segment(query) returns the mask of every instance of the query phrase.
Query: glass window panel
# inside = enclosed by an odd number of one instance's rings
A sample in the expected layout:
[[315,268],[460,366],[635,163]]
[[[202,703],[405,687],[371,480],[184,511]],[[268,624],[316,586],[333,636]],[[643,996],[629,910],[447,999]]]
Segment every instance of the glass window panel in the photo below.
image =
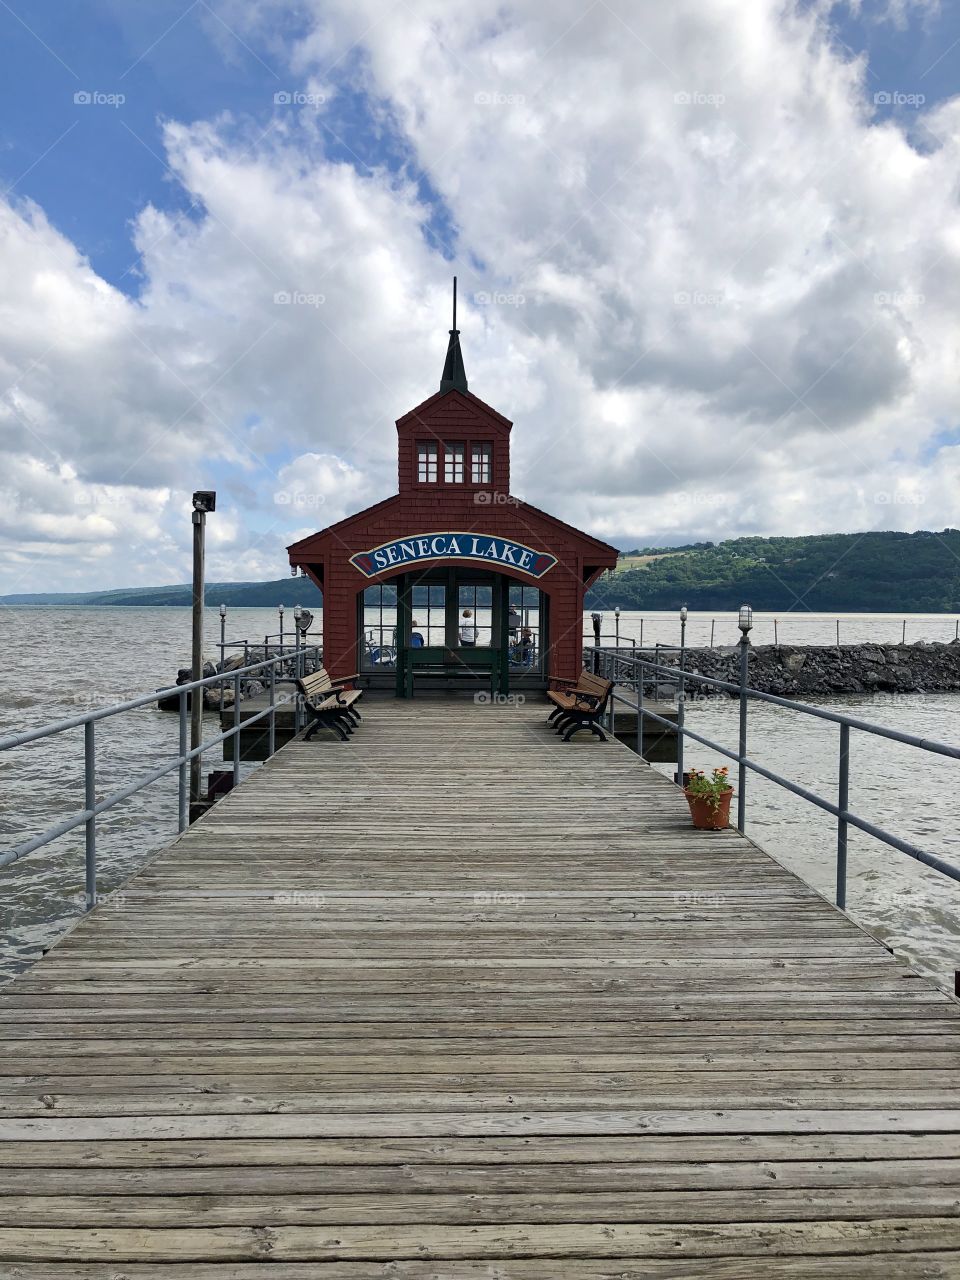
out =
[[396,667],[396,600],[394,587],[378,584],[364,589],[362,607],[362,633],[360,671],[388,670]]
[[473,483],[484,484],[491,482],[491,460],[492,446],[487,443],[480,443],[471,445],[471,478]]
[[418,446],[418,482],[423,483],[436,483],[438,476],[438,448],[435,443],[421,442]]
[[461,443],[446,443],[445,448],[445,467],[444,478],[446,483],[462,483],[464,479],[465,461],[465,446]]

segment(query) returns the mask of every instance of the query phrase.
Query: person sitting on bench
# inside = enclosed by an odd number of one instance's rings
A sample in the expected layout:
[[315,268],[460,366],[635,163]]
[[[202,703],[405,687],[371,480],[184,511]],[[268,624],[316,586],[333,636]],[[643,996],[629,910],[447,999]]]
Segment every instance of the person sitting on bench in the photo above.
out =
[[478,632],[476,626],[472,623],[473,615],[471,609],[464,609],[461,617],[465,620],[461,625],[459,631],[459,638],[462,646],[475,646],[477,642]]
[[[411,632],[411,648],[423,648],[425,643],[422,633],[415,630]],[[418,627],[418,622],[414,619],[411,623],[412,628]]]

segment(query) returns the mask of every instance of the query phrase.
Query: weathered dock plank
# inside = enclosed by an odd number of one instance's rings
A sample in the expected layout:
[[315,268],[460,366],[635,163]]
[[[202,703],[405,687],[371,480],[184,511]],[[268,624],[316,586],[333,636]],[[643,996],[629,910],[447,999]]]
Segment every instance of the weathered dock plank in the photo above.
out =
[[351,743],[293,742],[0,994],[0,1272],[21,1279],[179,1276],[189,1280],[411,1277],[621,1280],[673,1277],[960,1276],[960,1023],[956,1005],[737,833],[695,833],[678,793],[619,744],[561,743],[544,727],[542,707],[421,699],[370,704]]

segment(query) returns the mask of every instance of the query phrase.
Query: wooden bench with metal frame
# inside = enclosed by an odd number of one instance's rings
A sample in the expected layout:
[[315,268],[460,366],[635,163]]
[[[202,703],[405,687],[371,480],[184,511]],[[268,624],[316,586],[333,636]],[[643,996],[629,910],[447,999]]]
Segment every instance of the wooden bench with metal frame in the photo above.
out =
[[322,667],[316,672],[296,680],[297,691],[303,698],[305,708],[314,719],[303,739],[309,741],[321,727],[332,728],[345,742],[361,720],[361,716],[355,705],[363,695],[360,688],[345,688],[360,679],[357,673],[333,681],[327,671]]
[[604,743],[608,740],[597,723],[605,713],[614,682],[583,671],[575,681],[551,677],[552,682],[569,686],[566,690],[547,690],[547,699],[555,705],[548,718],[548,722],[556,722],[557,734],[563,734],[563,741],[570,741],[573,735],[581,729],[588,729]]

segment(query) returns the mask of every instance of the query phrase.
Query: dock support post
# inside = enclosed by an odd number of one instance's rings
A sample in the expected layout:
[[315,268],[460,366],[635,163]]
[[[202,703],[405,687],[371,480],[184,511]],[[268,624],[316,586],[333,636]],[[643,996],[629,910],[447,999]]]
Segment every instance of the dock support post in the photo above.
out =
[[84,778],[85,808],[90,815],[85,821],[85,910],[90,912],[96,904],[97,898],[96,832],[96,818],[92,811],[96,805],[95,723],[91,719],[84,724]]
[[240,782],[240,722],[241,682],[239,672],[234,677],[234,718],[233,749],[233,784],[235,788]]
[[840,813],[838,817],[837,840],[836,893],[836,904],[842,911],[846,906],[847,850],[848,846],[848,824],[844,815],[848,812],[849,794],[849,725],[843,723],[840,727],[838,806]]
[[[179,755],[178,784],[178,829],[182,834],[189,825],[189,804],[188,785],[189,763],[187,759],[188,749],[188,735],[187,692],[183,689],[179,696]],[[193,690],[194,697],[203,691]]]

